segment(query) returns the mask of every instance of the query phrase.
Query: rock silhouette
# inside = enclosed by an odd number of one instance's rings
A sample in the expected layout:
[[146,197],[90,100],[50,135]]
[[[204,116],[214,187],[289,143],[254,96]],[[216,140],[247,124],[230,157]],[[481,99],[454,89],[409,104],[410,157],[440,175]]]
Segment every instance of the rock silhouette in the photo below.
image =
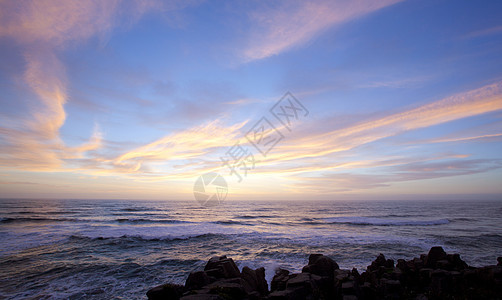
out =
[[337,263],[330,258],[321,254],[311,254],[307,265],[303,268],[301,273],[292,274],[285,269],[277,269],[269,290],[266,280],[264,268],[252,269],[246,266],[240,271],[233,260],[224,256],[214,257],[209,260],[203,271],[192,272],[188,277],[184,286],[169,284],[160,285],[146,292],[149,300],[167,299],[199,300],[206,299],[285,299],[289,300],[304,299],[430,299],[502,299],[502,258],[498,256],[496,265],[477,268],[468,266],[457,254],[448,254],[440,247],[432,247],[429,252],[411,260],[398,259],[397,263],[381,254],[368,266],[366,271],[359,273],[356,269],[348,270],[340,269]]

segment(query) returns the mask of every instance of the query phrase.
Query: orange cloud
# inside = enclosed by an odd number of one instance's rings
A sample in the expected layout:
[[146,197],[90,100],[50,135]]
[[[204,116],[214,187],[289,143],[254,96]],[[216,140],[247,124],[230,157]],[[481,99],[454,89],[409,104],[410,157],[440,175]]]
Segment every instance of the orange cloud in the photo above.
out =
[[330,154],[350,150],[356,147],[408,131],[440,124],[459,119],[495,111],[502,110],[502,82],[485,86],[478,89],[459,94],[409,110],[387,116],[374,120],[361,122],[355,125],[329,132],[301,137],[294,140],[288,140],[288,144],[282,145],[267,159],[271,161],[278,160],[282,161],[326,156]]
[[119,14],[127,14],[129,22],[139,19],[143,13],[156,9],[175,9],[188,4],[176,1],[164,2],[155,0],[145,1],[129,1],[125,2],[118,0],[100,1],[96,0],[78,1],[35,0],[31,1],[0,1],[0,37],[8,37],[20,45],[23,50],[26,66],[23,79],[35,95],[31,102],[31,113],[14,127],[8,125],[0,129],[1,136],[7,143],[1,147],[0,164],[4,166],[41,170],[55,170],[63,167],[62,159],[82,158],[85,152],[97,149],[101,144],[101,133],[95,133],[88,142],[76,147],[69,147],[59,138],[59,131],[67,119],[64,107],[68,97],[67,93],[65,67],[58,57],[57,52],[63,50],[70,45],[82,42],[96,35],[102,38],[117,24]]
[[[121,155],[114,160],[114,164],[121,166],[131,166],[130,171],[138,171],[142,164],[150,162],[162,162],[200,158],[206,154],[215,151],[215,148],[223,149],[222,148],[231,146],[236,143],[241,136],[240,130],[247,122],[247,121],[227,127],[222,126],[218,120],[213,122],[177,133],[166,136],[149,144],[140,147]],[[175,174],[177,170],[172,170]]]

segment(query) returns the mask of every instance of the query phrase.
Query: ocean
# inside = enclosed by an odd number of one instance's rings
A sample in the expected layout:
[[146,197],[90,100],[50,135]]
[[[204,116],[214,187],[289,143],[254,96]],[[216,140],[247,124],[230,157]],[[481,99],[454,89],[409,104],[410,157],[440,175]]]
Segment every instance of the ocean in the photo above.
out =
[[16,200],[0,199],[0,299],[146,299],[145,293],[149,288],[168,282],[183,284],[190,271],[202,269],[209,258],[216,255],[226,255],[234,259],[239,267],[265,267],[267,280],[271,280],[278,266],[298,273],[307,262],[310,253],[320,253],[330,256],[343,268],[356,267],[361,272],[380,253],[395,260],[399,258],[409,259],[427,251],[432,246],[441,245],[448,252],[459,253],[470,266],[495,265],[497,256],[502,256],[502,201],[305,201],[301,202],[259,201],[227,202],[212,208],[200,207],[196,201],[178,202],[166,201],[98,200]]

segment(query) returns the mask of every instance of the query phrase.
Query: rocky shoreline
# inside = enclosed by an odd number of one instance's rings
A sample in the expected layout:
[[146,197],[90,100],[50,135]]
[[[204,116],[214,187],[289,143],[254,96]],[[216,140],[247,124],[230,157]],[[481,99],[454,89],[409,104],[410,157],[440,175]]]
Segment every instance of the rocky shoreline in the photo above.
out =
[[299,274],[291,274],[288,270],[277,269],[269,289],[265,276],[265,268],[259,268],[255,270],[245,267],[240,271],[233,260],[224,256],[210,258],[203,270],[190,273],[184,286],[167,283],[150,289],[147,294],[149,300],[165,299],[200,300],[205,299],[332,299],[458,299],[502,299],[502,256],[497,259],[497,265],[476,268],[468,266],[461,258],[459,254],[448,254],[440,247],[432,247],[429,252],[411,260],[398,259],[397,263],[381,254],[368,266],[366,271],[359,273],[357,269],[348,270],[340,269],[337,263],[330,258],[321,254],[310,254],[308,263]]

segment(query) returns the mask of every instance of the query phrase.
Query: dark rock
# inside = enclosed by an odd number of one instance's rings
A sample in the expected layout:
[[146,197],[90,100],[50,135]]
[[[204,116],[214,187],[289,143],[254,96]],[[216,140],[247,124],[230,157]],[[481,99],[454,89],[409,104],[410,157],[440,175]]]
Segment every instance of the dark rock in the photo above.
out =
[[289,288],[285,290],[277,291],[275,291],[269,294],[268,299],[273,300],[301,300],[306,299],[307,295],[305,290],[301,287],[297,287],[299,288]]
[[431,279],[430,288],[432,295],[433,295],[437,297],[442,297],[446,294],[450,294],[452,289],[452,278],[451,274],[447,271],[439,269],[438,269],[431,272]]
[[320,276],[309,273],[301,273],[297,274],[292,274],[287,282],[286,290],[295,290],[301,295],[305,298],[310,297],[316,299],[320,296],[320,291],[316,282],[322,280]]
[[342,284],[341,289],[343,294],[347,294],[351,295],[356,293],[355,282],[353,281],[348,281],[343,283]]
[[384,266],[387,268],[391,268],[390,269],[394,268],[394,261],[391,259],[387,259]]
[[335,278],[335,281],[339,281],[341,282],[347,280],[351,273],[347,270],[337,269],[339,270],[335,270],[334,274]]
[[433,268],[435,268],[438,261],[447,259],[447,255],[443,248],[438,246],[439,247],[432,247],[429,252],[424,262],[426,267]]
[[402,289],[400,281],[396,280],[381,279],[381,287],[382,285],[384,295],[392,295],[393,298],[399,298],[402,293]]
[[391,259],[386,259],[384,255],[383,254],[379,254],[377,258],[371,263],[372,264],[366,268],[370,272],[377,272],[381,275],[387,272],[387,270],[392,270],[394,267],[394,261]]
[[232,259],[225,256],[221,256],[217,257],[212,257],[208,262],[205,267],[204,271],[209,275],[219,279],[224,278],[233,278],[240,277],[240,272],[234,261]]
[[180,298],[180,300],[223,300],[225,299],[217,295],[209,294],[193,294],[191,295],[187,295]]
[[408,260],[399,259],[394,267],[394,261],[380,254],[363,273],[359,274],[358,269],[342,270],[331,258],[318,254],[309,256],[309,264],[298,274],[291,274],[286,270],[278,269],[271,283],[271,290],[269,294],[264,268],[252,269],[244,267],[241,274],[232,259],[223,256],[211,258],[203,271],[194,272],[190,274],[184,287],[177,285],[168,284],[156,287],[147,292],[148,299],[214,300],[218,299],[231,300],[235,299],[258,300],[285,299],[289,300],[312,299],[465,299],[502,299],[502,259],[498,257],[498,265],[477,268],[468,266],[457,254],[448,254],[440,247],[433,247],[427,255]]
[[259,295],[266,295],[268,292],[268,285],[265,279],[265,271],[264,267],[253,270],[245,266],[242,271],[241,276],[245,283],[244,285],[247,291],[247,292],[251,292],[255,291],[259,293]]
[[468,268],[468,265],[461,259],[459,254],[449,254],[448,253],[447,258],[450,263],[452,267],[451,269],[454,270],[462,270]]
[[207,286],[210,290],[210,294],[216,294],[226,299],[244,299],[247,294],[244,285],[244,281],[239,278],[232,278],[228,279],[222,280],[212,283]]
[[203,271],[196,271],[198,272],[194,272],[190,273],[187,279],[185,284],[185,288],[186,290],[190,290],[199,289],[208,284],[212,282],[209,276]]
[[402,271],[408,271],[410,269],[407,263],[404,259],[398,259],[397,262],[396,267],[400,269]]
[[360,287],[361,300],[362,299],[374,299],[376,296],[376,291],[374,287],[373,288],[369,282],[364,282]]
[[147,291],[147,295],[148,299],[153,300],[179,300],[182,295],[184,287],[181,285],[179,285],[167,283],[167,284],[160,285],[151,289]]
[[338,265],[335,261],[328,257],[321,254],[311,254],[309,257],[309,264],[302,269],[302,273],[309,273],[321,276],[325,276],[333,278],[333,274],[334,270],[339,269]]
[[502,266],[502,257],[498,257],[497,260],[498,264],[496,265],[501,266]]
[[278,291],[285,290],[286,288],[287,281],[289,278],[289,271],[282,269],[278,268],[280,269],[277,269],[275,274],[271,282],[271,291]]
[[414,258],[412,262],[413,265],[415,269],[419,269],[423,267],[424,265],[424,258]]

